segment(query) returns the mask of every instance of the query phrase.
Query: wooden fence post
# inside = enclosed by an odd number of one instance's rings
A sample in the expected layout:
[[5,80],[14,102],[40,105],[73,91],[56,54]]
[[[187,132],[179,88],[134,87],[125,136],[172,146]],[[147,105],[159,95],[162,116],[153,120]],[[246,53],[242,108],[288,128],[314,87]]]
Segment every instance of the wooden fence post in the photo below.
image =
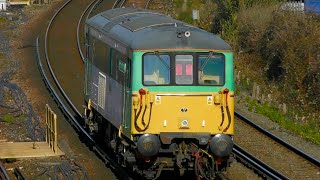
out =
[[238,71],[236,77],[236,84],[239,85],[240,83],[240,73],[242,72]]
[[283,103],[283,114],[287,114],[287,107],[286,103]]
[[256,100],[260,100],[260,88],[257,84],[256,89]]
[[257,85],[256,82],[254,82],[252,92],[252,98],[256,100],[256,89]]

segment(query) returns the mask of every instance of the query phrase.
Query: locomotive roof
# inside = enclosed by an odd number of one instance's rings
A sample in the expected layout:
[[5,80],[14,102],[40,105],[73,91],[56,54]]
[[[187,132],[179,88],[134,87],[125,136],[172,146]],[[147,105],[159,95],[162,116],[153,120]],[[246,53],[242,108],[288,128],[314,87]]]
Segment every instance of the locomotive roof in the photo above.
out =
[[[87,23],[91,28],[90,33],[100,39],[102,34],[110,37],[127,48],[128,47],[133,50],[172,49],[202,49],[225,50],[231,50],[231,48],[225,41],[213,34],[188,24],[157,12],[138,8],[116,8],[101,13],[87,20]],[[188,38],[185,34],[186,30],[190,32],[190,36]],[[105,40],[106,42],[110,42],[110,40]],[[93,34],[91,31],[96,31]]]

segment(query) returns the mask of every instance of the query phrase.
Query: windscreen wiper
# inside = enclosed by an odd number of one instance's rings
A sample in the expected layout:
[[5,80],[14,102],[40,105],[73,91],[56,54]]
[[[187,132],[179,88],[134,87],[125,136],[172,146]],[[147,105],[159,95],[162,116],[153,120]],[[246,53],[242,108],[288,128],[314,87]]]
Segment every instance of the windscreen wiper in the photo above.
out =
[[170,67],[164,60],[160,55],[158,51],[155,52],[156,57],[158,57],[158,59],[162,61],[162,63],[166,66],[169,71],[170,69]]
[[203,71],[203,69],[207,64],[209,60],[213,57],[213,53],[214,52],[210,51],[208,56],[206,57],[205,61],[201,66],[199,70],[202,71]]

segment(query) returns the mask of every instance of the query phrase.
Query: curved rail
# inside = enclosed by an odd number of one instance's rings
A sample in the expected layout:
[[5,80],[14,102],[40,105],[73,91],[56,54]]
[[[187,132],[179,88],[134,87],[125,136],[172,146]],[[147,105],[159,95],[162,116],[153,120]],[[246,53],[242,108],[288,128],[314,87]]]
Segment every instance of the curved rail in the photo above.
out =
[[114,5],[113,3],[112,9],[116,8],[116,6],[122,7],[123,5],[126,1],[127,0],[118,0],[116,1],[115,1]]
[[127,0],[123,0],[119,7],[123,7],[123,6],[126,1]]
[[78,132],[85,136],[89,142],[88,142],[92,149],[94,151],[103,159],[106,164],[109,163],[113,169],[115,169],[121,177],[123,179],[130,179],[126,173],[125,171],[121,171],[121,167],[119,167],[115,161],[111,158],[100,148],[92,137],[87,132],[78,122],[76,118],[73,115],[68,109],[66,105],[65,105],[60,97],[53,87],[44,71],[43,66],[41,62],[41,60],[39,48],[39,37],[37,37],[36,44],[36,55],[38,67],[39,70],[43,80],[48,89],[53,96],[53,97],[65,116],[67,116],[70,123],[75,127]]
[[249,120],[248,118],[237,112],[235,112],[235,115],[240,119],[247,123],[267,136],[274,140],[280,144],[284,146],[290,150],[294,152],[298,155],[312,163],[320,167],[320,161],[316,159],[304,152],[288,143],[280,138],[276,136],[264,129],[260,126]]
[[[78,22],[77,27],[77,41],[78,51],[81,57],[81,59],[83,63],[85,62],[85,58],[81,49],[80,40],[80,28],[81,22],[83,18],[87,11],[89,10],[87,17],[85,18],[88,19],[88,18],[91,13],[103,0],[96,0],[98,1],[93,1],[87,6],[85,10],[82,14]],[[115,8],[121,1],[122,0],[118,0],[114,3],[112,8]],[[121,3],[120,7],[126,2],[125,0]],[[147,7],[150,1],[151,0],[149,0],[146,6]],[[91,6],[92,8],[90,10],[89,9]]]
[[4,178],[2,179],[6,180],[10,180],[10,177],[7,172],[3,164],[0,162],[0,179]]
[[236,157],[236,159],[240,161],[244,164],[246,164],[252,168],[257,171],[257,173],[261,174],[269,178],[274,179],[280,179],[284,180],[285,179],[290,179],[277,171],[261,161],[248,153],[239,146],[235,144],[234,143],[233,153]]
[[26,180],[26,178],[18,167],[15,167],[14,169],[14,173],[17,179],[20,180]]
[[[52,94],[56,102],[62,111],[63,114],[68,117],[69,122],[73,125],[79,133],[82,133],[89,142],[88,142],[92,149],[94,151],[103,159],[106,164],[109,163],[110,165],[117,173],[122,179],[130,179],[125,171],[110,157],[101,149],[95,141],[90,135],[77,120],[75,116],[69,110],[67,106],[63,102],[63,101],[53,87],[45,73],[42,65],[41,60],[39,49],[39,37],[37,37],[36,44],[36,54],[38,67],[42,78],[49,90]],[[73,0],[68,0],[54,15],[50,21],[46,31],[45,38],[45,55],[46,61],[52,77],[59,90],[62,95],[74,112],[76,112],[79,117],[81,114],[75,107],[62,88],[57,79],[53,71],[49,60],[48,51],[48,33],[51,25],[57,15],[65,6],[69,4]]]
[[63,114],[64,114],[72,120],[72,125],[77,128],[77,131],[84,131],[86,137],[88,137],[90,141],[94,143],[94,141],[92,137],[88,134],[78,122],[71,112],[69,111],[67,107],[63,102],[59,95],[58,94],[54,89],[45,73],[41,60],[39,48],[39,37],[37,37],[36,44],[36,53],[38,68],[42,77],[42,78],[45,83],[46,87],[48,87],[48,89],[53,96],[56,101],[56,102],[63,112]]
[[151,1],[152,0],[148,0],[145,6],[145,10],[146,9],[148,8]]
[[67,102],[70,106],[77,114],[81,116],[81,114],[78,110],[73,104],[62,88],[55,75],[51,66],[48,53],[48,35],[51,25],[53,22],[55,18],[62,9],[72,1],[73,0],[68,0],[67,2],[63,4],[63,6],[59,8],[57,12],[55,13],[50,21],[46,30],[45,37],[45,56],[47,64],[49,68],[51,74],[54,80],[54,81],[61,93],[63,95]]
[[[88,19],[88,18],[91,13],[103,0],[97,0],[95,4],[93,3],[96,1],[93,1],[90,3],[82,14],[78,22],[77,29],[77,41],[78,51],[81,57],[81,59],[83,63],[85,62],[85,58],[81,49],[80,40],[80,25],[83,18],[83,17],[90,7],[92,6],[92,7],[89,11],[88,15],[87,15],[86,19]],[[125,0],[124,0],[123,1],[121,4],[120,3],[122,0],[116,0],[112,7],[113,8],[115,8],[119,3],[120,4],[120,7],[127,1]],[[149,0],[147,4],[149,4],[150,0]],[[147,8],[147,5],[146,6]]]
[[[81,57],[83,63],[85,61],[84,57],[85,58],[81,49],[80,40],[80,25],[83,18],[86,13],[91,6],[93,5],[93,6],[90,10],[88,14],[89,16],[90,12],[92,12],[93,9],[98,3],[99,2],[103,1],[101,0],[97,1],[93,1],[87,6],[85,10],[82,14],[78,22],[77,27],[77,41],[78,51]],[[86,20],[88,17],[87,15]]]

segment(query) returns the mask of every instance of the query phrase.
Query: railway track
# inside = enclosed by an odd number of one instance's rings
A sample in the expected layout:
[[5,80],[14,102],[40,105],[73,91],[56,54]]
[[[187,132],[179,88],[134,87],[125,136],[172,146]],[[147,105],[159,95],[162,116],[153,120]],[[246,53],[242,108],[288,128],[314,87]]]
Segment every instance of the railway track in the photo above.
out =
[[6,170],[3,164],[0,162],[0,179],[3,180],[1,179],[6,180],[10,180],[10,178],[7,171]]
[[[58,55],[62,47],[58,47],[51,43],[50,38],[59,37],[55,34],[64,35],[59,33],[59,25],[55,25],[56,21],[67,13],[66,7],[77,3],[70,4],[76,1],[69,0],[60,8],[52,18],[48,26],[44,39],[44,43],[40,46],[39,37],[36,42],[37,52],[37,60],[39,69],[42,77],[48,89],[51,93],[54,99],[63,113],[70,123],[86,143],[88,147],[94,151],[112,170],[120,179],[130,179],[126,171],[122,167],[117,165],[109,155],[104,152],[97,144],[93,138],[86,132],[80,123],[81,115],[78,109],[80,107],[75,107],[69,98],[64,90],[65,88],[65,83],[59,83],[64,81],[58,78],[62,76],[55,76],[58,69],[54,69],[55,66],[54,63],[63,63],[60,58],[64,56],[54,56],[54,55]],[[65,39],[68,41],[67,46],[71,47],[71,52],[73,58],[68,62],[81,62],[81,56],[79,53],[75,53],[73,48],[76,45],[70,46],[69,42],[75,42],[76,36],[68,39]],[[86,6],[85,11],[81,16],[80,20],[77,26],[80,26],[80,21],[85,17],[87,17],[86,14],[89,10],[92,11],[94,6],[100,2],[96,0]],[[44,64],[42,59],[46,60],[47,67],[45,69],[43,64]],[[45,53],[42,57],[40,51]],[[44,47],[44,49],[40,50],[40,47]],[[66,51],[61,53],[65,55]],[[66,38],[64,37],[60,37],[61,39]],[[74,27],[77,25],[71,25]],[[71,32],[65,32],[67,34]],[[71,57],[70,56],[65,56],[66,57]],[[68,47],[67,50],[70,50]],[[74,37],[74,41],[72,40]]]
[[[106,163],[112,164],[113,168],[118,171],[122,175],[120,179],[128,177],[125,171],[121,171],[122,167],[117,166],[117,165],[96,143],[93,139],[82,127],[78,120],[82,117],[78,107],[72,104],[83,104],[75,102],[75,97],[67,97],[73,91],[67,88],[66,84],[71,81],[63,79],[59,81],[59,80],[55,75],[56,71],[62,71],[58,69],[49,68],[51,72],[53,79],[55,79],[55,85],[49,82],[53,82],[46,74],[42,64],[39,46],[39,38],[37,44],[38,65],[44,80],[48,88],[54,96],[55,100],[64,113],[68,118],[70,122],[75,128],[79,132],[88,140],[88,143],[97,154],[99,154]],[[260,162],[255,158],[251,156],[238,146],[236,145],[233,151],[237,159],[248,165],[265,176],[274,179],[285,179],[287,178],[280,173]],[[84,61],[84,57],[82,53],[83,46],[81,47],[83,40],[81,40],[81,30],[84,17],[89,17],[90,13],[94,10],[98,9],[96,6],[104,1],[99,0],[97,1],[93,1],[87,6],[85,11],[81,15],[81,17],[77,24],[77,36],[76,40],[69,40],[77,43],[77,53],[74,53],[75,49],[71,48],[71,51],[75,58],[71,60],[78,63],[75,67],[79,68],[82,73],[83,67],[79,67],[79,62]],[[65,59],[61,54],[57,57],[54,56],[50,48],[54,47],[48,39],[49,33],[49,28],[52,24],[55,18],[54,17],[50,23],[47,30],[45,41],[45,49],[46,53],[45,58],[47,61],[48,66],[51,66],[49,59],[54,59],[53,63],[63,63],[63,61],[59,61],[56,59]],[[122,7],[126,1],[116,1],[113,5],[113,7],[118,6]],[[82,82],[78,79],[75,83],[80,88],[77,90],[82,89]],[[77,77],[83,77],[83,74],[79,73],[75,73]],[[59,13],[63,10],[63,6],[56,14],[55,16]],[[81,98],[81,94],[78,94],[78,102]],[[145,7],[149,7],[150,0],[149,0]],[[65,6],[72,1],[66,2]],[[68,45],[70,50],[70,47],[76,47]],[[63,70],[62,73],[57,77],[61,77]],[[55,90],[55,89],[59,89],[59,92]],[[62,89],[67,89],[66,92]],[[72,65],[70,66],[67,67],[73,67]],[[62,82],[61,84],[58,82]]]
[[85,47],[83,46],[81,46],[81,44],[84,45],[84,38],[79,34],[84,34],[84,25],[85,21],[89,18],[90,12],[92,12],[98,5],[98,4],[102,2],[102,0],[98,0],[100,1],[92,1],[83,12],[80,17],[79,22],[78,20],[77,31],[77,43],[78,51],[80,55],[82,62],[86,61],[85,60],[85,58],[82,52],[83,52]]
[[[253,155],[263,161],[271,167],[278,170],[283,175],[290,179],[318,179],[320,176],[320,162],[316,159],[307,154],[293,146],[269,132],[265,130],[242,115],[236,112],[235,114],[238,119],[236,122],[237,130],[237,134],[235,137],[235,142],[240,146],[247,152]],[[255,136],[251,137],[253,133]]]

